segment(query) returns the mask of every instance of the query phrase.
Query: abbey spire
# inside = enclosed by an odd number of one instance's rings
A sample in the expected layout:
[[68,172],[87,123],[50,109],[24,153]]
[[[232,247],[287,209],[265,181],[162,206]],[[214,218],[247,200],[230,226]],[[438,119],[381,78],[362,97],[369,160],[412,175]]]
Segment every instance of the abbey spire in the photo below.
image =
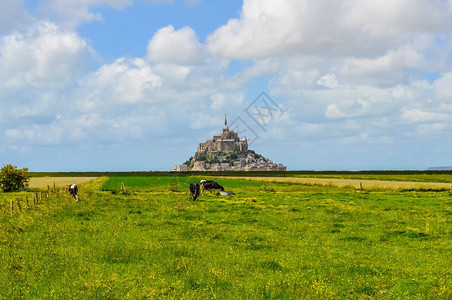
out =
[[173,171],[229,171],[233,170],[238,171],[286,171],[286,166],[274,163],[269,159],[257,154],[253,151],[248,149],[248,143],[246,137],[239,137],[238,133],[228,128],[227,117],[225,114],[223,132],[218,134],[214,134],[212,138],[203,143],[199,143],[195,155],[184,163],[173,168]]
[[225,120],[223,129],[223,133],[225,131],[229,131],[229,129],[227,123],[227,118],[225,113]]

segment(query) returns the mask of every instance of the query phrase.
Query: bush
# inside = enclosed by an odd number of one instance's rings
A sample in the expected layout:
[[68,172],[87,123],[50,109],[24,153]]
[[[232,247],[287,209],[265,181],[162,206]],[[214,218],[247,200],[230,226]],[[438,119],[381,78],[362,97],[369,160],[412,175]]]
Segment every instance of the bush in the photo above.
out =
[[230,159],[233,160],[237,159],[238,157],[238,155],[236,153],[232,152],[229,156]]
[[190,159],[183,163],[186,164],[188,166],[190,166],[192,163],[193,157],[194,156],[190,157]]
[[15,166],[8,164],[9,165],[4,165],[0,171],[0,188],[5,192],[12,192],[21,190],[28,187],[28,183],[30,178],[30,174],[29,173],[28,168],[19,169]]
[[198,155],[196,160],[199,161],[206,161],[207,159],[205,155],[204,154],[200,154],[199,157]]

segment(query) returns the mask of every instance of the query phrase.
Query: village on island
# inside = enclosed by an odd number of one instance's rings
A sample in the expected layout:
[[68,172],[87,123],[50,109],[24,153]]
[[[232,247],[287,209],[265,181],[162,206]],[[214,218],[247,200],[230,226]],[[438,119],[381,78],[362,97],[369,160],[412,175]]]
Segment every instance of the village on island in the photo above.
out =
[[239,137],[237,133],[228,128],[226,116],[222,134],[214,134],[213,138],[199,144],[195,155],[184,163],[173,167],[172,172],[199,171],[286,171],[286,166],[280,163],[276,163],[248,148],[248,143],[246,137]]

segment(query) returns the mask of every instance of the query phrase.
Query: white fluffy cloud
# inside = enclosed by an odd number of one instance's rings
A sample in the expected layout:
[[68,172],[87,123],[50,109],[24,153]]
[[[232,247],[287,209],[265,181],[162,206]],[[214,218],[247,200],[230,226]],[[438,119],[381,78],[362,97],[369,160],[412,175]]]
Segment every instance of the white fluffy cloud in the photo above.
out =
[[320,84],[318,85],[323,86],[329,88],[337,88],[339,85],[339,83],[335,75],[333,74],[326,74],[318,80],[317,79],[317,84]]
[[14,28],[23,21],[27,18],[24,7],[24,0],[2,0],[0,3],[0,34],[8,31]]
[[[77,81],[85,76],[86,72],[90,70],[89,65],[90,58],[93,51],[84,39],[74,32],[61,30],[56,24],[44,21],[30,23],[30,27],[22,31],[18,31],[2,36],[0,43],[0,101],[2,108],[0,112],[0,133],[7,141],[18,140],[25,140],[29,143],[34,141],[38,143],[45,141],[52,143],[61,140],[55,136],[60,136],[63,130],[54,123],[58,115],[67,111],[70,106],[66,101],[77,85]],[[13,146],[18,144],[12,143]]]
[[90,111],[93,110],[100,110],[106,105],[113,105],[152,102],[153,99],[147,97],[156,88],[162,85],[162,79],[154,73],[150,65],[143,59],[131,59],[121,58],[110,64],[101,66],[97,71],[89,75],[81,84],[80,97],[77,102],[77,106],[84,110]]
[[402,81],[410,70],[421,67],[423,60],[422,54],[414,49],[405,47],[402,49],[390,50],[382,56],[375,58],[356,58],[352,57],[345,59],[342,67],[339,71],[343,77],[356,83],[363,83],[377,85],[390,85]]
[[0,64],[2,84],[5,88],[43,88],[47,89],[60,88],[74,80],[76,76],[87,69],[89,62],[91,49],[84,39],[74,32],[61,31],[57,25],[49,22],[37,22],[25,32],[17,32],[3,37],[0,46]]
[[426,123],[442,121],[447,121],[450,117],[451,116],[445,113],[439,113],[424,111],[420,109],[407,109],[405,108],[402,113],[401,118],[406,121],[416,123]]
[[450,104],[452,104],[452,73],[447,73],[435,82],[435,89],[437,97],[449,103]]
[[[289,132],[283,136],[302,135],[304,129],[320,137],[336,138],[335,143],[341,143],[340,137],[344,137],[343,143],[367,144],[372,142],[391,143],[418,135],[437,134],[447,137],[451,125],[446,121],[452,118],[450,71],[452,67],[450,56],[451,50],[452,2],[419,0],[413,1],[398,0],[394,1],[264,1],[245,0],[240,18],[231,20],[208,37],[206,48],[214,54],[234,59],[251,59],[256,66],[263,61],[274,66],[263,73],[270,77],[269,86],[273,97],[286,99],[285,108],[291,121],[277,125]],[[352,127],[337,125],[343,123],[356,125]],[[305,125],[299,127],[300,121]]]
[[176,31],[173,26],[169,24],[169,26],[159,29],[150,41],[147,48],[148,54],[148,59],[154,62],[163,63],[170,63],[180,65],[191,65],[199,63],[203,57],[202,46],[199,42],[195,32],[189,27],[184,27]]
[[256,58],[272,56],[285,56],[297,53],[310,54],[345,55],[353,55],[357,56],[383,54],[393,48],[410,40],[414,34],[447,31],[452,24],[452,8],[448,2],[437,0],[433,1],[425,0],[391,0],[383,1],[363,0],[339,1],[323,0],[319,1],[299,0],[244,0],[242,11],[239,19],[232,19],[225,25],[216,30],[208,39],[208,48],[216,54],[234,58]]
[[[428,139],[435,146],[451,140],[452,96],[452,2],[437,0],[340,0],[244,0],[239,18],[231,19],[201,42],[191,26],[175,28],[172,24],[157,30],[148,43],[144,57],[120,57],[94,68],[90,63],[95,51],[85,39],[73,30],[82,23],[103,19],[94,9],[104,5],[120,9],[132,4],[134,0],[49,0],[40,2],[32,17],[24,12],[23,1],[6,0],[0,6],[0,74],[0,135],[7,143],[11,153],[29,146],[58,147],[88,145],[128,145],[137,141],[148,141],[145,146],[151,148],[157,141],[162,149],[166,143],[198,143],[194,134],[202,131],[201,139],[206,137],[205,131],[218,130],[225,112],[232,121],[268,85],[270,96],[284,107],[284,114],[268,124],[267,132],[260,131],[256,145],[275,152],[267,154],[275,159],[299,152],[301,159],[296,168],[302,167],[302,157],[319,164],[305,167],[320,168],[322,158],[338,155],[354,157],[346,151],[371,152],[378,148],[389,157],[402,145],[423,145],[417,139]],[[173,1],[147,1],[154,4]],[[18,28],[14,18],[23,23]]]

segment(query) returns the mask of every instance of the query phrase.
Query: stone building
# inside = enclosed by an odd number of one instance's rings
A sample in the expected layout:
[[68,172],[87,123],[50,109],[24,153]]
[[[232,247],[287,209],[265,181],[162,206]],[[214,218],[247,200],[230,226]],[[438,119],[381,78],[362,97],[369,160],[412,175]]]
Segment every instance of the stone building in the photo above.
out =
[[248,171],[286,171],[286,167],[282,164],[273,163],[273,161],[258,154],[248,148],[248,143],[246,137],[239,137],[237,133],[228,128],[226,116],[225,118],[223,130],[221,134],[214,134],[212,139],[209,139],[205,142],[198,145],[195,155],[189,159],[186,163],[174,167],[171,171]]
[[215,153],[222,152],[226,153],[237,152],[244,152],[248,151],[248,144],[246,138],[239,138],[237,133],[228,129],[226,116],[222,134],[214,134],[213,138],[208,140],[204,143],[199,143],[196,153],[199,155],[203,154],[208,155],[211,153]]

